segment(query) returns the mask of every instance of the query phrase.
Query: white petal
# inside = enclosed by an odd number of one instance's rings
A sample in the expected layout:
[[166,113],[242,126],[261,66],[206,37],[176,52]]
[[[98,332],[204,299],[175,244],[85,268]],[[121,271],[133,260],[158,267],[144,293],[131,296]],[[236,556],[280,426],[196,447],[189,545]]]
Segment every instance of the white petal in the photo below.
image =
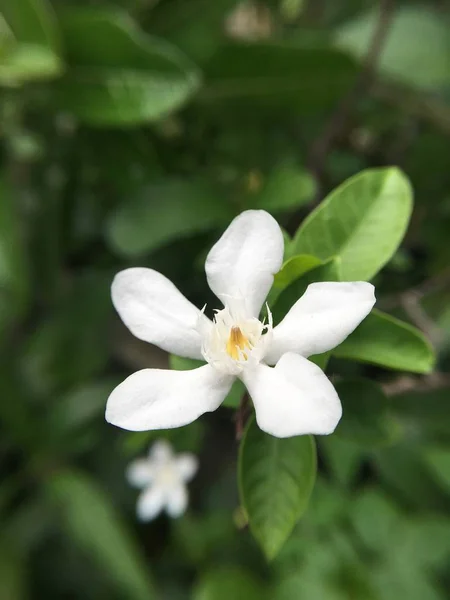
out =
[[148,488],[141,493],[138,499],[137,508],[137,515],[140,520],[145,521],[149,521],[155,518],[162,510],[164,506],[166,498],[165,489],[155,485]]
[[339,345],[360,323],[369,313],[375,303],[374,285],[364,282],[328,282],[310,284],[305,293],[293,306],[279,325],[274,328],[272,341],[264,360],[270,364],[275,364],[285,352],[296,352],[306,357],[325,352]]
[[129,464],[126,471],[126,477],[130,485],[137,487],[145,487],[149,485],[153,478],[154,474],[154,470],[150,462],[146,459],[136,459]]
[[209,365],[187,371],[178,371],[154,369],[147,369],[136,372],[114,389],[108,399],[106,410],[106,421],[128,430],[137,431],[173,428],[185,425],[195,420],[204,413],[216,410],[222,402],[232,385],[234,378],[228,375],[223,375]]
[[173,518],[176,518],[182,515],[186,510],[188,503],[188,495],[186,487],[183,483],[179,483],[179,484],[173,487],[168,494],[166,500],[166,511],[169,516]]
[[261,364],[254,369],[245,371],[243,378],[255,406],[257,423],[262,430],[270,434],[281,438],[307,434],[329,434],[333,432],[342,415],[342,408],[336,391],[322,370],[313,363],[297,354],[289,353],[282,357],[274,368]]
[[246,300],[249,316],[258,316],[262,305],[272,285],[274,274],[278,272],[282,264],[284,244],[283,236],[279,225],[270,214],[262,210],[248,210],[236,217],[222,236],[209,253],[206,260],[205,268],[209,285],[212,291],[225,303],[226,296],[237,297],[242,297]]
[[173,453],[172,448],[168,440],[161,439],[154,442],[150,449],[149,454],[149,459],[153,465],[158,466],[169,463],[173,460]]
[[198,468],[198,461],[197,457],[192,454],[188,453],[184,453],[176,456],[176,468],[184,482],[187,482],[191,480],[197,472]]
[[203,327],[207,327],[212,324],[193,304],[186,299],[171,281],[161,274],[153,270],[144,268],[131,268],[120,272],[114,278],[111,291],[113,304],[125,324],[136,337],[150,343],[154,344],[167,351],[181,356],[202,359],[201,348],[201,338],[197,329],[199,320],[204,321]]

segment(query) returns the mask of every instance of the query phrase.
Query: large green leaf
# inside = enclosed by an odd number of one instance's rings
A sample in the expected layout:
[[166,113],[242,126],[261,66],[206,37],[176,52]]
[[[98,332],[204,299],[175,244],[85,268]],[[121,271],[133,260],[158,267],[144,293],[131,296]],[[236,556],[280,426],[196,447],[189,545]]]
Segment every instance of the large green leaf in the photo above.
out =
[[152,37],[138,30],[131,19],[116,11],[85,9],[74,9],[63,14],[62,24],[69,62],[72,68],[56,88],[57,100],[60,107],[71,111],[80,119],[92,125],[131,125],[158,119],[181,106],[197,88],[199,83],[199,74],[196,68],[181,52],[164,40]]
[[274,277],[274,281],[267,300],[269,307],[274,305],[281,292],[307,272],[318,267],[323,264],[323,261],[311,255],[307,255],[306,254],[293,256],[285,261],[280,270]]
[[3,15],[18,42],[28,43],[33,45],[46,47],[57,51],[60,45],[59,32],[57,26],[57,22],[50,3],[48,0],[0,0],[0,14]]
[[257,114],[257,109],[270,107],[289,110],[297,113],[318,111],[335,102],[352,84],[355,73],[355,66],[346,54],[325,48],[308,48],[290,43],[272,42],[261,42],[248,43],[242,42],[224,42],[205,66],[205,86],[198,99],[203,103],[228,107],[237,105],[248,110],[249,115]]
[[374,309],[358,327],[342,344],[332,351],[333,355],[342,358],[371,363],[392,369],[423,373],[430,373],[433,369],[435,358],[433,349],[423,334],[416,328],[391,316]]
[[239,567],[219,567],[204,574],[197,585],[192,596],[193,600],[263,600],[269,597],[269,591],[266,585],[257,579],[249,572]]
[[[443,87],[450,82],[450,46],[448,34],[449,21],[431,7],[405,5],[397,9],[389,25],[386,38],[377,61],[378,68],[384,74],[403,82],[426,88]],[[337,45],[354,53],[360,59],[366,55],[379,19],[378,9],[364,14],[345,24],[337,30],[336,39]]]
[[123,596],[135,600],[150,600],[155,597],[148,568],[139,548],[102,490],[84,474],[72,471],[66,471],[54,474],[47,484],[47,492],[59,510],[68,536],[95,561],[101,566],[122,592]]
[[390,412],[390,403],[380,387],[370,380],[360,379],[346,379],[337,382],[336,389],[343,406],[343,415],[336,432],[338,436],[356,442],[364,447],[370,447],[392,443],[400,434],[400,428],[398,424],[393,418]]
[[167,179],[148,186],[137,195],[127,200],[111,217],[108,224],[107,235],[111,246],[122,255],[135,257],[154,250],[172,241],[210,230],[227,224],[234,216],[232,208],[216,193],[215,189],[204,182],[175,179]]
[[306,509],[314,484],[316,473],[316,454],[313,436],[300,436],[282,439],[276,438],[261,431],[253,418],[247,428],[240,447],[238,471],[241,501],[247,513],[251,531],[262,547],[268,559],[272,559],[276,555]]
[[[280,273],[281,281],[286,274],[286,280],[291,280],[291,283],[285,287],[280,294],[276,294],[277,286],[273,288],[276,300],[272,308],[274,323],[279,323],[299,298],[303,295],[310,284],[315,282],[330,281],[340,281],[340,263],[339,259],[331,259],[327,261],[320,261],[317,267],[318,259],[309,255],[303,255],[295,258],[298,260],[289,259],[285,264],[286,269],[283,273],[284,266]],[[297,278],[296,273],[302,274]]]
[[343,281],[362,280],[369,280],[388,262],[403,238],[407,227],[412,208],[412,191],[408,180],[399,169],[392,167],[366,170],[349,179],[331,193],[305,220],[300,227],[294,239],[295,254],[311,254],[323,260],[336,256],[341,259],[341,277]]
[[29,285],[27,264],[21,228],[20,229],[16,192],[9,186],[4,177],[0,176],[0,341],[7,326],[12,323],[14,319],[22,313],[26,305]]

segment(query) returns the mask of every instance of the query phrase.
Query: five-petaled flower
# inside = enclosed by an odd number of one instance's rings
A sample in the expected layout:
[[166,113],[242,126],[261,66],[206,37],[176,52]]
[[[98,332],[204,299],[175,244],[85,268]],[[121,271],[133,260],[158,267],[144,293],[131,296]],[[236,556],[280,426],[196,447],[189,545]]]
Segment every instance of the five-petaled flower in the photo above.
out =
[[139,520],[148,521],[154,519],[164,508],[170,517],[175,518],[181,516],[186,510],[188,503],[188,494],[186,485],[194,476],[198,468],[198,462],[196,457],[190,453],[174,454],[170,445],[167,440],[159,440],[153,444],[146,459],[136,459],[130,463],[126,472],[126,476],[130,484],[143,490],[139,496],[137,506],[137,513]]
[[116,388],[109,397],[106,412],[106,420],[127,430],[151,430],[178,427],[190,423],[204,413],[216,410],[227,395],[236,376],[244,382],[255,407],[257,423],[261,429],[277,437],[286,437],[305,434],[328,434],[333,432],[342,414],[341,404],[334,388],[322,370],[306,357],[328,351],[342,342],[369,313],[375,302],[373,285],[365,282],[328,282],[311,284],[278,325],[274,328],[269,310],[267,324],[258,319],[264,301],[272,285],[274,276],[282,265],[284,244],[282,232],[275,219],[263,210],[248,210],[237,216],[207,256],[205,268],[209,286],[225,307],[215,312],[213,322],[184,297],[168,279],[156,271],[144,268],[130,268],[117,274],[112,285],[112,300],[121,318],[135,336],[179,356],[206,360],[208,364],[189,371],[146,369],[134,373]]

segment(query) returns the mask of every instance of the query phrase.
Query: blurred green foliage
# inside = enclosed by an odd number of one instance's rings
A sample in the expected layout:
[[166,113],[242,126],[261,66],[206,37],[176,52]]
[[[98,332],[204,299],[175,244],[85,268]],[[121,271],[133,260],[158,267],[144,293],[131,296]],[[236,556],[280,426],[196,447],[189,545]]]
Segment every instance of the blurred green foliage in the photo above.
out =
[[[0,599],[17,600],[28,598],[211,600],[235,599],[317,600],[440,600],[449,597],[450,519],[450,273],[450,161],[450,74],[449,3],[445,0],[389,3],[385,1],[231,0],[0,0],[0,455],[3,469],[0,487]],[[335,435],[317,439],[318,476],[306,513],[270,564],[249,533],[246,521],[271,557],[306,506],[277,494],[277,511],[287,516],[276,537],[268,526],[275,506],[252,498],[253,490],[243,490],[245,510],[240,505],[236,479],[237,452],[234,419],[243,388],[236,384],[222,409],[184,428],[168,432],[127,433],[104,423],[107,394],[130,372],[146,366],[168,366],[169,357],[131,338],[112,309],[108,288],[115,272],[130,265],[148,266],[164,273],[198,306],[215,306],[202,272],[205,254],[233,217],[246,208],[265,208],[277,218],[286,232],[286,261],[268,298],[278,321],[311,281],[373,278],[377,291],[377,310],[330,356],[318,357],[341,394],[345,415]],[[200,473],[191,486],[192,503],[186,516],[172,523],[163,517],[146,526],[135,523],[135,494],[123,478],[126,464],[162,434],[180,451],[189,450],[200,455]],[[278,456],[280,469],[268,473],[254,446],[241,446],[242,466],[258,473],[263,491],[277,485],[290,468],[290,448],[276,439],[262,452]],[[376,67],[366,62],[380,23],[385,29]],[[268,439],[250,425],[256,444],[266,448]],[[170,356],[172,368],[192,368],[182,360]],[[308,438],[294,438],[289,444],[305,444]],[[351,95],[365,73],[365,85]],[[331,226],[340,235],[325,237]]]

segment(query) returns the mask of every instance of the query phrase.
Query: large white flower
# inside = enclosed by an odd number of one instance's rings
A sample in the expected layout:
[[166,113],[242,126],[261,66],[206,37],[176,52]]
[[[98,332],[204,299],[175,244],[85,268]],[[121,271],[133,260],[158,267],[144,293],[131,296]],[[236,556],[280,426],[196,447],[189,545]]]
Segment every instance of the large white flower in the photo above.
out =
[[172,428],[188,424],[204,413],[216,410],[227,395],[235,378],[239,377],[246,386],[255,406],[257,422],[261,429],[277,437],[286,437],[305,434],[330,434],[335,428],[343,411],[334,387],[319,367],[307,360],[309,356],[326,352],[341,343],[369,313],[375,302],[373,285],[365,282],[346,282],[312,283],[279,324],[273,329],[269,310],[267,324],[259,320],[259,313],[283,259],[283,235],[277,223],[266,211],[249,210],[236,217],[208,254],[205,267],[209,286],[224,306],[211,321],[182,295],[178,289],[162,274],[146,268],[131,268],[118,273],[112,284],[112,300],[121,318],[134,335],[176,355],[206,360],[208,364],[189,371],[145,369],[131,375],[113,391],[108,400],[105,419],[118,426],[133,431]]
[[146,459],[137,459],[131,462],[126,472],[127,478],[130,484],[143,490],[138,499],[137,508],[138,518],[143,521],[153,520],[164,508],[169,516],[175,518],[181,516],[186,510],[188,503],[188,494],[186,485],[194,476],[198,468],[198,462],[196,457],[190,453],[174,454],[170,445],[166,440],[160,440],[154,443]]

